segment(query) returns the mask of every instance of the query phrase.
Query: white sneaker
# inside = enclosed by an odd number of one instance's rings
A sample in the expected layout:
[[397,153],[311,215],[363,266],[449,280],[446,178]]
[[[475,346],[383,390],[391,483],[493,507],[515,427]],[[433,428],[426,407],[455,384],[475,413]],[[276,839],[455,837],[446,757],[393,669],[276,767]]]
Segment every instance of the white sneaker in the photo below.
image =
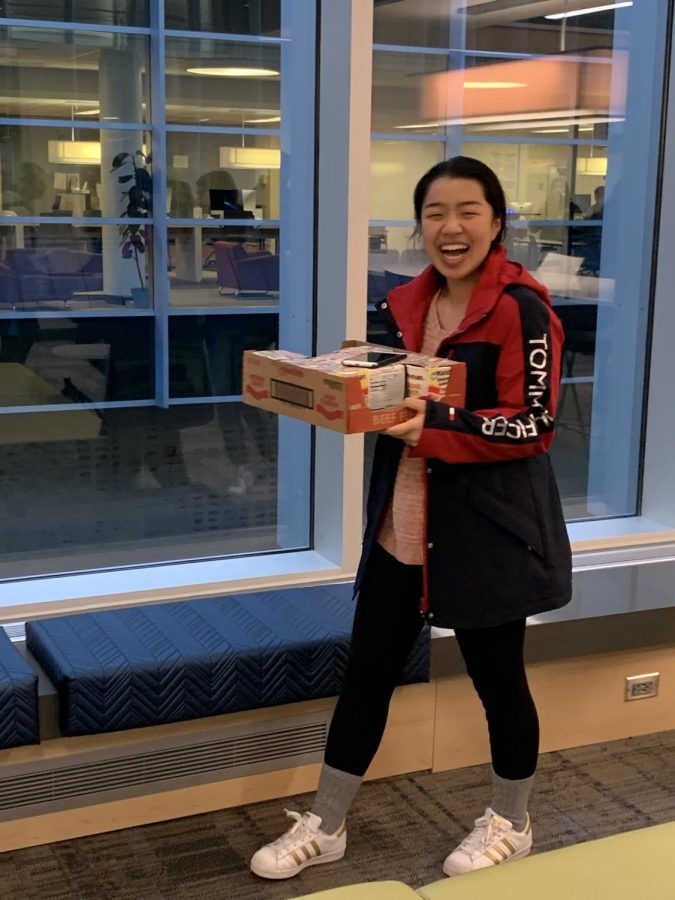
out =
[[344,822],[335,834],[327,834],[320,829],[321,818],[309,812],[302,814],[285,809],[287,815],[296,820],[294,825],[280,838],[257,851],[251,859],[250,868],[258,876],[269,879],[284,879],[293,877],[306,867],[338,860],[343,857],[346,849],[346,826]]
[[500,816],[488,806],[484,815],[476,820],[474,829],[446,859],[443,866],[443,873],[448,876],[453,876],[522,858],[528,854],[532,846],[532,832],[529,814],[525,829],[521,832],[515,831],[511,822]]
[[244,465],[236,467],[236,477],[232,484],[227,487],[227,493],[232,496],[242,496],[250,492],[255,483],[255,478],[251,469]]

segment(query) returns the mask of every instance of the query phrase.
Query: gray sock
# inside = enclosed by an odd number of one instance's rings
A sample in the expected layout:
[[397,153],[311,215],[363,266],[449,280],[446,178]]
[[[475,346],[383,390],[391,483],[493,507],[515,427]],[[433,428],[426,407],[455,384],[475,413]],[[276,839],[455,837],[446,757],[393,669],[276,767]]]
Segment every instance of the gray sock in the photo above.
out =
[[353,799],[363,780],[362,776],[354,775],[331,767],[324,763],[321,770],[318,788],[311,810],[312,813],[320,817],[322,821],[321,829],[328,834],[334,834],[340,827],[345,819]]
[[493,798],[490,806],[497,814],[510,821],[516,831],[522,832],[527,824],[527,808],[530,794],[534,780],[534,775],[527,778],[514,780],[501,778],[493,771]]

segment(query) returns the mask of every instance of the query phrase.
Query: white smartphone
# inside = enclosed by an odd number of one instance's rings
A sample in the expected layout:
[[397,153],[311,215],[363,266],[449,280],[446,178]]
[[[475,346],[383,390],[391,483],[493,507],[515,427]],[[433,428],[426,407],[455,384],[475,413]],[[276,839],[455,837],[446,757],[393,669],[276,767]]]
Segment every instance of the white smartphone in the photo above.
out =
[[368,351],[364,353],[354,357],[343,359],[341,363],[345,366],[368,368],[375,368],[384,366],[392,363],[399,362],[405,359],[406,354],[394,351],[390,352],[382,351]]

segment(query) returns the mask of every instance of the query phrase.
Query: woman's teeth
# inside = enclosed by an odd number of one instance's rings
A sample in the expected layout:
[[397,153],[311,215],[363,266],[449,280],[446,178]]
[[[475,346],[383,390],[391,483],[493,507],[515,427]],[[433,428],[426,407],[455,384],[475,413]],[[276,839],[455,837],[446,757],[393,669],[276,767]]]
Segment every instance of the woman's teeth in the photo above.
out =
[[440,247],[441,252],[445,255],[454,258],[462,255],[469,249],[467,244],[448,244]]

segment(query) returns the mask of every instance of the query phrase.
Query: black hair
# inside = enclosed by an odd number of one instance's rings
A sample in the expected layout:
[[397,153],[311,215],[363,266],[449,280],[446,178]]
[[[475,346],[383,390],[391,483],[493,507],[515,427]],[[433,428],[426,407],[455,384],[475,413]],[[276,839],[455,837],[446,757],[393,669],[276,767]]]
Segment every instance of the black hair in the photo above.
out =
[[479,160],[464,156],[456,156],[436,164],[424,174],[415,187],[413,198],[415,217],[418,230],[421,224],[422,209],[430,185],[439,178],[462,178],[476,181],[482,186],[486,201],[493,210],[494,217],[500,220],[501,226],[491,245],[491,249],[496,248],[504,239],[506,228],[506,203],[504,191],[497,176],[491,168]]

